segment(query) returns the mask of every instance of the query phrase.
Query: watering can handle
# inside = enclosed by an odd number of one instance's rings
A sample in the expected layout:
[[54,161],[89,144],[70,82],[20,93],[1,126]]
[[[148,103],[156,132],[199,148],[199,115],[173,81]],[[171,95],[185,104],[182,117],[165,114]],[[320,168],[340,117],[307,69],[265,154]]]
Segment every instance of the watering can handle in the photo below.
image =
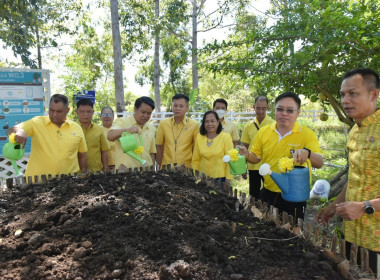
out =
[[[126,131],[122,133],[121,137],[125,136],[126,135],[133,134],[131,132],[127,131]],[[141,145],[143,145],[142,136],[139,132],[138,135]]]

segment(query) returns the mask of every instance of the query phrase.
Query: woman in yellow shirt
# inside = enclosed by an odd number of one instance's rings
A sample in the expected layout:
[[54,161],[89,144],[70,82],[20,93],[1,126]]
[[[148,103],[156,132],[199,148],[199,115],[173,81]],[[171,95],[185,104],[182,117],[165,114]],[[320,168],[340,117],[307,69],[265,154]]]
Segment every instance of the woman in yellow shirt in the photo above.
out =
[[230,134],[222,132],[222,125],[216,112],[214,111],[207,111],[204,115],[200,128],[200,132],[197,136],[192,159],[192,168],[213,178],[215,178],[223,182],[227,179],[232,179],[232,175],[230,174],[229,165],[223,161],[223,157],[227,154],[229,150],[233,149],[233,142]]

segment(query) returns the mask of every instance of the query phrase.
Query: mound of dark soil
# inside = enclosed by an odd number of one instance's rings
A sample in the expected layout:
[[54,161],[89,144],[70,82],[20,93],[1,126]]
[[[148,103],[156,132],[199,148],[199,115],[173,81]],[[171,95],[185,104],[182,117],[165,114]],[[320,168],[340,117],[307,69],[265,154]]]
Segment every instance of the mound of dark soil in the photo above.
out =
[[[293,236],[288,230],[276,228],[274,224],[256,219],[246,211],[236,212],[234,199],[210,189],[203,183],[196,184],[194,179],[178,172],[170,171],[130,173],[107,175],[91,175],[86,178],[67,177],[17,188],[11,193],[3,194],[0,201],[0,279],[211,279],[342,279],[320,252],[302,238]],[[231,225],[236,222],[236,229]]]

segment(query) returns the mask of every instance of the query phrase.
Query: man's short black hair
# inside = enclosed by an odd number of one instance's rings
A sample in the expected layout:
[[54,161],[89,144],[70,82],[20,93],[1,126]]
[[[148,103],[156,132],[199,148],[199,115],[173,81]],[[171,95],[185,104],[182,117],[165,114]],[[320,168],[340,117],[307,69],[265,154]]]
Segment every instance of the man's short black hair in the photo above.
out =
[[49,104],[52,102],[57,103],[61,102],[66,106],[68,106],[68,99],[65,95],[59,94],[53,94],[55,95],[51,96]]
[[172,101],[180,99],[185,99],[186,102],[189,103],[189,97],[183,94],[176,94],[172,97]]
[[344,80],[358,74],[362,76],[363,79],[367,86],[371,89],[379,89],[379,83],[380,85],[379,78],[379,74],[375,71],[369,68],[358,68],[350,70],[348,72],[347,71],[343,77],[343,81]]
[[255,104],[259,101],[265,101],[267,104],[268,106],[269,102],[269,101],[267,97],[265,96],[257,96],[255,99]]
[[150,108],[151,106],[153,111],[155,108],[155,104],[153,100],[149,97],[145,96],[143,96],[137,99],[136,100],[134,105],[136,108],[137,109],[142,105],[140,104],[144,103],[150,106]]
[[220,99],[216,99],[213,103],[213,107],[214,109],[217,102],[222,103],[226,105],[226,110],[228,108],[228,104],[226,100],[222,98],[218,98]]
[[[218,114],[214,111],[208,111],[204,113],[202,121],[200,128],[200,134],[202,135],[206,135],[207,133],[207,131],[205,127],[205,122],[206,116],[210,114],[214,114],[216,118],[217,121],[219,121],[219,120]],[[216,133],[219,134],[223,129],[223,127],[221,123],[219,122],[219,124]]]
[[291,92],[285,92],[281,94],[275,99],[275,104],[277,104],[281,99],[289,97],[290,98],[294,99],[294,100],[298,105],[298,110],[301,106],[301,101],[299,97],[295,93]]
[[93,105],[94,106],[92,101],[91,100],[87,98],[83,98],[83,99],[78,100],[77,104],[76,104],[77,106],[77,110],[80,106],[84,106],[87,105],[92,107],[93,109]]

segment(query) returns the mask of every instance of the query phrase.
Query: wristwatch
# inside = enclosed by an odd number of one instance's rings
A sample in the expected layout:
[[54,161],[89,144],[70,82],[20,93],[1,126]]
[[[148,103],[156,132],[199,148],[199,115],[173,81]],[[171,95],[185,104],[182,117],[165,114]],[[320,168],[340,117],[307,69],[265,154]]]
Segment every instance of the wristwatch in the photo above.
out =
[[308,158],[310,158],[311,154],[311,150],[306,148],[302,148],[307,151],[308,151]]
[[369,201],[364,201],[365,205],[364,209],[366,214],[369,214],[370,215],[374,213],[375,211],[374,207],[373,207]]

